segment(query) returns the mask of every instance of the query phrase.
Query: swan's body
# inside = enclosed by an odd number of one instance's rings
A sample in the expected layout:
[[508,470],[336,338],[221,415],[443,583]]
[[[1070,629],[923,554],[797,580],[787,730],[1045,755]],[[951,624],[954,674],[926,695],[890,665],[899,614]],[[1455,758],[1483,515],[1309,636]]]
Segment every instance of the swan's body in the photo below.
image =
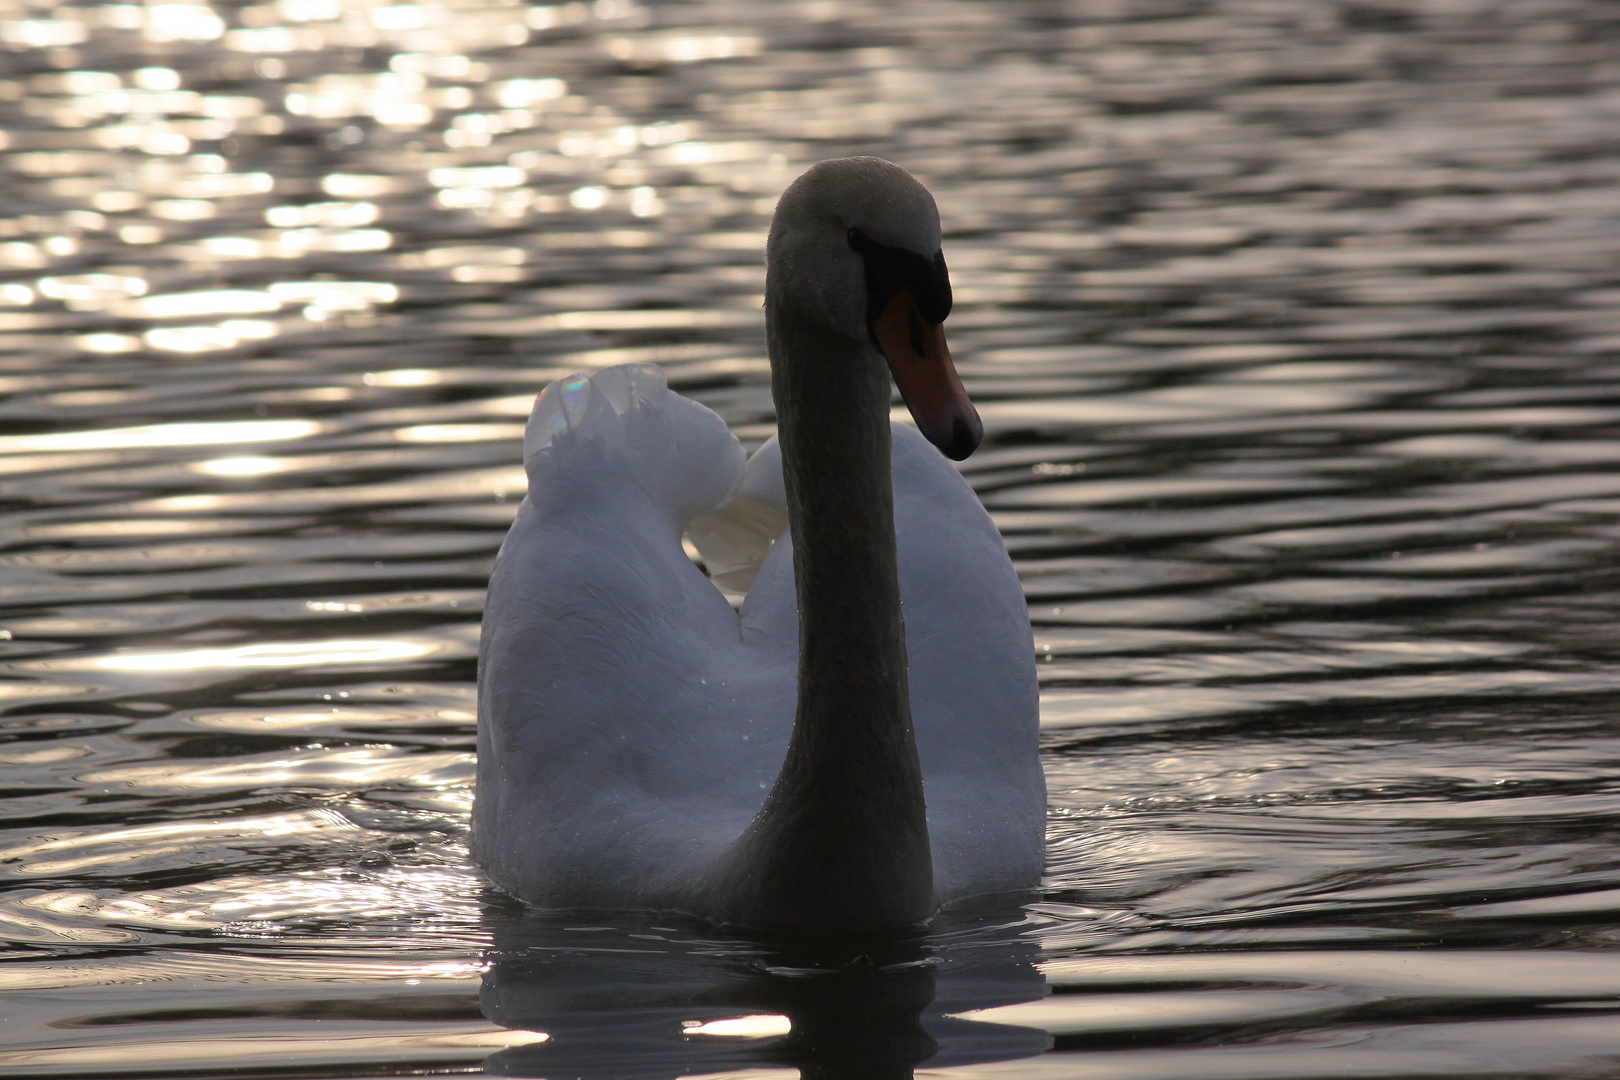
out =
[[[530,487],[492,575],[480,657],[479,764],[472,850],[497,884],[524,899],[554,907],[676,909],[725,921],[823,931],[904,925],[957,898],[1034,887],[1041,869],[1045,787],[1036,757],[1036,684],[1025,602],[997,532],[966,482],[917,431],[895,424],[892,434],[892,532],[885,519],[891,473],[888,373],[870,341],[840,331],[836,282],[800,305],[780,294],[833,256],[793,248],[790,189],[773,229],[767,307],[782,443],[768,442],[743,471],[743,450],[715,413],[668,390],[657,368],[633,365],[554,383],[539,400],[524,444]],[[790,517],[736,612],[682,551],[683,530],[718,507],[755,527]],[[919,186],[894,166],[860,158],[819,168],[857,166],[831,178],[832,201],[871,176],[902,189],[888,206],[834,207],[835,240],[882,234],[896,210],[917,212]],[[923,259],[938,249],[937,216],[909,236],[891,238]],[[965,421],[948,406],[932,435],[959,449]]]

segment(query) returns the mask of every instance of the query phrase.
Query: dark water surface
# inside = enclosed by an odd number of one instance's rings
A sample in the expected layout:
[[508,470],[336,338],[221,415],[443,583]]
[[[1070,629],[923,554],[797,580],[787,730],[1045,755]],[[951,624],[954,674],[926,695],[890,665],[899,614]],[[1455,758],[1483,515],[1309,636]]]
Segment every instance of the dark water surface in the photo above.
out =
[[[0,937],[0,1071],[9,1076],[329,1077],[453,1073],[652,1078],[743,1069],[750,1076],[1217,1078],[1614,1076],[1620,1057],[1620,6],[1600,0],[1108,0],[527,5],[500,1],[95,4],[0,2]],[[524,915],[469,867],[474,662],[483,584],[523,487],[518,438],[534,392],[565,371],[652,360],[754,446],[772,430],[760,311],[763,236],[776,193],[812,160],[855,152],[888,155],[923,177],[940,200],[958,301],[947,332],[990,435],[965,470],[1000,524],[1027,587],[1040,663],[1051,813],[1047,891],[1024,909],[951,912],[923,939],[811,954],[689,925]]]

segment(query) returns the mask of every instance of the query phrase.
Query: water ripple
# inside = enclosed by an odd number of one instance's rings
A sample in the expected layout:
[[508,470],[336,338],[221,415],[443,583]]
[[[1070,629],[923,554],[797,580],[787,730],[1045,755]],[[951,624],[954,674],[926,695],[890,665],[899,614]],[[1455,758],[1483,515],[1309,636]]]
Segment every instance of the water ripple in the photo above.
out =
[[[1620,512],[1620,281],[1614,270],[1620,23],[1592,0],[1515,5],[1311,3],[716,4],[282,3],[47,6],[0,3],[0,705],[0,987],[8,990],[0,1069],[35,1075],[495,1072],[619,1077],[863,1066],[1039,1077],[1585,1076],[1613,1072],[1616,873],[1616,514]],[[854,152],[890,156],[923,177],[940,202],[956,297],[950,344],[986,422],[986,446],[962,466],[1013,552],[1034,625],[1051,814],[1046,892],[1018,912],[950,913],[912,950],[864,973],[664,920],[523,919],[466,861],[478,622],[493,557],[524,493],[521,426],[539,389],[568,372],[652,361],[754,447],[775,432],[763,338],[761,253],[776,195],[813,160]]]

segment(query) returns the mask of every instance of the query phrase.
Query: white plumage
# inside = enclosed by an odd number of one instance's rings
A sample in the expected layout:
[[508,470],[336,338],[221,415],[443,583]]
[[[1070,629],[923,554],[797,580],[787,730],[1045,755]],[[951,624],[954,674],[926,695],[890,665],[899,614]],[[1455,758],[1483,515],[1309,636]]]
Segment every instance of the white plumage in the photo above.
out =
[[[528,425],[524,453],[530,487],[492,574],[480,653],[478,776],[473,853],[497,884],[523,899],[553,907],[675,909],[724,918],[732,908],[723,894],[746,887],[733,848],[759,812],[781,768],[795,719],[799,632],[780,452],[773,438],[745,466],[743,449],[715,412],[668,389],[661,369],[629,364],[557,381],[540,396]],[[1026,606],[999,535],[971,489],[946,459],[913,428],[892,426],[893,505],[912,722],[923,776],[935,903],[1034,886],[1041,870],[1045,788],[1036,757],[1037,691]],[[723,580],[748,592],[738,612],[682,551],[687,529]],[[856,522],[850,529],[881,528],[882,522]]]

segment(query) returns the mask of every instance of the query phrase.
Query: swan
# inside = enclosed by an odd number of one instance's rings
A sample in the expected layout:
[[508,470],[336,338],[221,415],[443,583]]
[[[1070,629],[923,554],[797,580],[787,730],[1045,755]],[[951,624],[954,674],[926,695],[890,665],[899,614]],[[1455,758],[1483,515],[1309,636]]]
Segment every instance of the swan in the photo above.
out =
[[[947,457],[963,459],[977,447],[983,428],[954,371],[941,326],[952,304],[937,210],[928,190],[899,166],[873,157],[820,162],[789,186],[779,201],[767,241],[766,328],[779,433],[749,459],[715,412],[670,390],[656,365],[628,365],[563,378],[541,392],[524,433],[529,488],[492,571],[480,645],[477,772],[470,849],[492,882],[520,899],[550,908],[675,910],[727,925],[813,934],[860,933],[915,925],[956,899],[1032,889],[1042,873],[1045,790],[1037,755],[1037,688],[1028,612],[999,532]],[[748,591],[737,610],[682,550],[683,533],[694,539],[718,582]],[[891,371],[918,427],[890,422]]]

